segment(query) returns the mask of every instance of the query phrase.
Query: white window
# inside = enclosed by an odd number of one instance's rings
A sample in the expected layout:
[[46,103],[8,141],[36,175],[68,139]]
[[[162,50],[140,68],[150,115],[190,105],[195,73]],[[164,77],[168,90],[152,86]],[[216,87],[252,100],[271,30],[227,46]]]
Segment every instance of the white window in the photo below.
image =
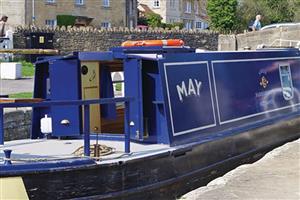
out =
[[55,3],[57,1],[55,0],[46,0],[46,3]]
[[199,14],[199,3],[200,2],[196,1],[194,3],[194,8],[195,14]]
[[191,13],[192,8],[192,4],[190,0],[187,0],[185,6],[185,13]]
[[193,21],[188,20],[188,21],[185,22],[185,27],[188,31],[189,30],[193,28],[192,25],[193,25]]
[[169,21],[170,24],[172,24],[176,22],[176,19],[170,18]]
[[111,23],[109,22],[102,22],[101,25],[101,27],[106,28],[110,28],[111,27]]
[[195,23],[195,28],[198,29],[202,29],[202,23],[203,22],[199,21]]
[[84,0],[75,0],[75,4],[78,5],[84,5]]
[[110,0],[102,0],[103,2],[102,3],[104,4],[101,4],[105,7],[109,7],[110,5]]
[[160,6],[160,0],[154,0],[153,3],[153,7],[155,8],[159,8]]
[[49,19],[45,20],[45,25],[50,26],[56,26],[57,25],[57,21],[52,19]]
[[175,8],[175,0],[170,0],[170,6],[171,8]]

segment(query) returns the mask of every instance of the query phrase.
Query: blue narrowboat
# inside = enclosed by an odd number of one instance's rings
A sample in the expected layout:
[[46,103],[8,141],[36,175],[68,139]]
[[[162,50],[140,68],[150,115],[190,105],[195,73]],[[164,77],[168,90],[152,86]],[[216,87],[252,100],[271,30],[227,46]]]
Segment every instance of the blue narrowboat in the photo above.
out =
[[[1,196],[37,199],[174,199],[193,189],[205,185],[215,178],[244,163],[250,163],[260,158],[267,152],[280,145],[300,137],[300,50],[295,48],[274,48],[243,51],[222,52],[208,51],[200,52],[185,46],[160,46],[133,46],[117,47],[105,52],[75,52],[69,55],[61,56],[43,57],[35,63],[34,98],[13,101],[2,99],[0,106],[0,137],[2,162],[0,166]],[[9,107],[32,107],[32,131],[30,139],[10,141],[4,142],[3,125],[3,110]]]

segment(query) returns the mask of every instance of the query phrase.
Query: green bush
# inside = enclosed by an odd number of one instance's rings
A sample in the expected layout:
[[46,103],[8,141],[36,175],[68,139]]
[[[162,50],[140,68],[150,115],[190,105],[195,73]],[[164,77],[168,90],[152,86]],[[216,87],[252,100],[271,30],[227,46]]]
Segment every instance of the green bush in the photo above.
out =
[[147,15],[146,18],[147,18],[147,22],[148,26],[153,27],[161,27],[162,22],[161,24],[162,17],[158,14],[154,13],[153,13],[151,13]]
[[76,17],[71,15],[57,15],[57,25],[60,26],[73,26],[75,23]]

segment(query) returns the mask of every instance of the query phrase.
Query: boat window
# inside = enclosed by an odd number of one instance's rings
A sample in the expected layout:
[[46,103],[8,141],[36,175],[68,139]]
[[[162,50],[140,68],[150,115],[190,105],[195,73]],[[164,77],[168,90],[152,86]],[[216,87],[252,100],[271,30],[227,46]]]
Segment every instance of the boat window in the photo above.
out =
[[124,75],[123,71],[115,71],[117,72],[112,72],[111,74],[112,80],[114,91],[114,96],[117,97],[124,97]]
[[294,95],[292,79],[291,72],[289,64],[282,64],[278,66],[280,67],[279,68],[281,84],[283,96],[285,100],[290,100],[292,99]]

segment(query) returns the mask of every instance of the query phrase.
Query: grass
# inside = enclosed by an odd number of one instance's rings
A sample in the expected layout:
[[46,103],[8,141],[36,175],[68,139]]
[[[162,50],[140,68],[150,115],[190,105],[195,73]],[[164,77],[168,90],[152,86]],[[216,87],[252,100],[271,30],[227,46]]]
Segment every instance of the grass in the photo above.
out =
[[22,77],[30,77],[34,76],[34,73],[35,69],[33,64],[29,62],[27,62],[23,60],[22,62],[21,60],[22,66]]
[[9,98],[32,98],[33,97],[33,93],[31,92],[23,92],[21,93],[11,94],[10,93]]
[[120,83],[116,83],[116,91],[121,91],[122,89],[122,84]]

